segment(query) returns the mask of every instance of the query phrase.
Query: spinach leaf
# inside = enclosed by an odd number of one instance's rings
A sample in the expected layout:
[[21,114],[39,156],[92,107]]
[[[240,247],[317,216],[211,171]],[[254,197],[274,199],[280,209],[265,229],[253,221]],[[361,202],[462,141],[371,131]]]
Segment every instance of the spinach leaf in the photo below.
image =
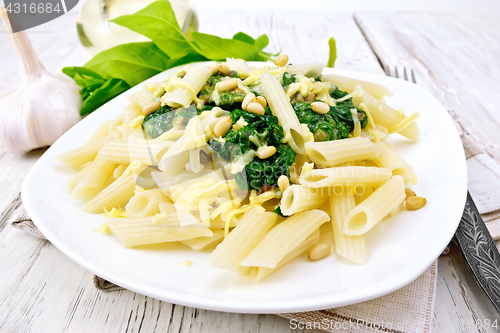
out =
[[169,68],[169,57],[164,53],[152,42],[146,42],[144,43],[133,43],[121,45],[111,48],[100,53],[84,65],[85,67],[93,70],[108,78],[116,78],[121,79],[128,83],[130,86],[134,86],[150,77],[155,75]]
[[267,35],[264,34],[262,35],[256,39],[255,40],[255,44],[258,51],[262,51],[269,43],[269,39]]
[[256,61],[261,59],[255,46],[237,39],[225,39],[217,36],[196,32],[192,32],[193,39],[193,43],[200,49],[200,53],[207,58],[214,60],[224,60],[229,57],[232,58],[239,58]]
[[131,87],[123,80],[115,78],[105,79],[101,75],[90,69],[83,67],[67,67],[63,69],[63,73],[73,78],[77,85],[82,88],[80,92],[82,96],[83,102],[80,112],[82,116],[90,113],[107,102]]
[[134,14],[121,16],[111,21],[117,24],[125,27],[133,31],[143,35],[151,39],[153,43],[167,55],[172,58],[181,54],[186,55],[190,53],[199,53],[197,49],[186,37],[182,32],[175,18],[175,15],[171,7],[170,2],[166,1],[155,1],[142,10]]
[[242,32],[238,32],[231,38],[234,40],[239,40],[246,43],[250,44],[255,45],[255,41],[252,37],[247,34]]
[[258,190],[265,185],[277,185],[277,180],[280,175],[285,175],[289,176],[289,168],[294,163],[296,153],[286,144],[281,143],[284,137],[283,129],[278,123],[278,119],[274,116],[270,115],[270,110],[265,110],[269,113],[263,116],[243,111],[239,109],[235,109],[231,114],[232,119],[234,123],[242,117],[248,124],[244,127],[236,130],[232,128],[224,137],[225,142],[221,144],[219,141],[211,139],[210,144],[211,148],[218,152],[220,157],[228,161],[234,161],[247,152],[251,150],[257,150],[261,145],[274,146],[278,149],[274,155],[266,159],[254,158],[250,163],[246,165],[243,171],[234,176],[241,188]]
[[334,66],[337,56],[336,42],[334,38],[332,36],[328,42],[330,51],[329,56],[329,58],[326,66],[329,67],[334,67]]
[[295,74],[291,74],[287,72],[284,72],[283,74],[282,81],[282,85],[283,89],[286,89],[291,84],[295,82]]
[[163,106],[157,111],[146,116],[142,123],[142,128],[149,137],[153,139],[158,137],[172,128],[177,125],[185,126],[190,119],[198,115],[198,113],[195,105],[191,105],[186,108],[181,108],[173,109],[166,105]]

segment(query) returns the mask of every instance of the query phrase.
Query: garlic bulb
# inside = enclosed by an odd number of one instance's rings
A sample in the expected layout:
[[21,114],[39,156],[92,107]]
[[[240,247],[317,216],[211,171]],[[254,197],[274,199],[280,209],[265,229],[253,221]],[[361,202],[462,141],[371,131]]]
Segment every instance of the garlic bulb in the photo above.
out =
[[0,150],[11,153],[23,153],[39,147],[51,145],[65,132],[80,120],[79,112],[82,103],[78,87],[70,78],[49,74],[39,60],[25,32],[12,33],[8,17],[5,8],[0,9],[0,14],[6,26],[21,64],[21,81],[16,87],[0,93]]

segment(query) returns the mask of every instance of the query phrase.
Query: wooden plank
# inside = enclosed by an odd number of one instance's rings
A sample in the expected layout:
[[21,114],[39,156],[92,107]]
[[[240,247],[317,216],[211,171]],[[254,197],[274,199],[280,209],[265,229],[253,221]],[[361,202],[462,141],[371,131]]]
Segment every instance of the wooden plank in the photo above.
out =
[[[498,48],[498,30],[500,24],[488,18],[453,15],[438,15],[426,13],[379,13],[357,12],[354,17],[383,66],[389,65],[392,71],[398,65],[400,74],[403,67],[415,69],[417,83],[433,93],[443,104],[458,123],[458,129],[481,144],[483,149],[500,162],[498,120],[495,116],[498,112],[492,104],[492,98],[500,88],[500,82],[494,78],[499,69]],[[476,325],[477,320],[494,320],[498,314],[481,289],[465,261],[458,247],[454,244],[449,255],[439,258],[439,274],[434,324],[438,332],[471,332],[477,330]],[[492,332],[496,330],[490,329],[478,330],[482,332]]]
[[397,13],[383,12],[379,13],[357,12],[355,18],[383,66],[389,65],[392,69],[396,66],[411,68],[415,70],[418,84],[425,88],[435,95],[473,139],[496,160],[500,162],[500,121],[498,117],[497,104],[494,97],[500,89],[500,60],[498,56],[500,44],[499,23],[494,17],[423,13]]
[[[0,232],[0,268],[3,278],[0,288],[0,331],[11,332],[19,331],[76,332],[86,331],[99,332],[222,332],[305,332],[290,329],[288,320],[272,315],[257,315],[226,313],[195,309],[166,303],[128,291],[104,293],[96,290],[92,284],[92,275],[71,261],[46,241],[38,240],[12,227],[5,222],[19,203],[20,186],[25,174],[43,151],[37,151],[24,156],[0,155],[0,184],[8,195],[0,196],[0,225],[6,226]],[[276,51],[283,49],[295,63],[317,61],[326,62],[328,54],[328,39],[333,34],[337,39],[339,51],[338,67],[377,73],[382,73],[376,59],[352,18],[349,14],[308,12],[297,14],[257,12],[224,12],[225,20],[213,20],[214,12],[200,15],[201,31],[230,37],[237,31],[242,30],[254,36],[271,31],[269,50]],[[53,72],[64,66],[81,64],[89,58],[77,41],[74,23],[76,14],[70,13],[29,33],[32,42],[46,68]],[[1,47],[0,52],[0,63],[2,82],[17,80],[17,69],[9,64],[16,60],[10,49]],[[8,45],[7,35],[0,29],[0,45]],[[313,21],[318,30],[312,31],[309,23]]]

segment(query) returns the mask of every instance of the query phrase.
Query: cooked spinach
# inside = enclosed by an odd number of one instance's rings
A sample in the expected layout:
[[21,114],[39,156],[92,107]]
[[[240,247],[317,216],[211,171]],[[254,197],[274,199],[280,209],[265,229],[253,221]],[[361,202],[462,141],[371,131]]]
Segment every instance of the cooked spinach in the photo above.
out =
[[[216,105],[226,110],[232,110],[241,107],[241,104],[245,96],[244,92],[238,89],[232,91],[220,92],[220,104]],[[204,109],[210,109],[217,104],[213,101],[212,101],[210,97],[214,90],[217,83],[221,81],[225,76],[221,74],[214,74],[208,79],[206,84],[203,86],[198,95],[198,98],[205,99],[205,104],[210,107]],[[238,78],[238,74],[235,72],[231,72],[230,77]]]
[[295,74],[291,74],[287,72],[284,72],[282,78],[282,86],[285,91],[287,87],[291,84],[295,82]]
[[[314,141],[328,141],[347,138],[349,134],[354,128],[354,123],[352,117],[351,109],[355,108],[350,99],[339,103],[335,106],[330,106],[330,111],[326,114],[318,114],[312,111],[310,102],[302,102],[292,101],[292,106],[300,122],[306,124],[314,137]],[[359,118],[361,122],[362,128],[366,127],[367,118],[365,113],[358,109]]]
[[142,123],[142,128],[149,137],[154,139],[171,129],[176,125],[185,126],[190,119],[198,115],[198,113],[195,105],[191,105],[186,108],[181,108],[173,109],[166,105],[163,106],[157,111],[146,116]]
[[238,129],[231,129],[224,137],[224,144],[214,139],[209,143],[213,150],[219,153],[220,157],[227,161],[235,161],[244,154],[251,150],[256,150],[261,146],[275,146],[278,150],[273,156],[262,160],[257,157],[247,164],[242,172],[236,174],[235,178],[241,188],[258,190],[265,185],[276,185],[278,177],[283,174],[289,176],[289,167],[294,163],[296,153],[291,149],[289,145],[281,143],[284,137],[283,129],[278,123],[278,119],[271,115],[270,109],[266,108],[266,115],[259,115],[238,109],[233,110],[231,114],[232,121],[235,123],[241,118],[248,123],[246,126]]

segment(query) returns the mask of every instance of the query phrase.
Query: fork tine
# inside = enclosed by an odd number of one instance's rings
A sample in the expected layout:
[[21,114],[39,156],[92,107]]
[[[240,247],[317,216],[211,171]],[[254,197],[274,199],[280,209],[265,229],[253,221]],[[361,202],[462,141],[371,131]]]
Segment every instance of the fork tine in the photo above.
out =
[[415,75],[413,69],[411,71],[412,81],[415,85],[417,83],[416,80]]
[[395,77],[398,78],[399,78],[398,69],[397,65],[395,68]]
[[404,80],[409,81],[408,78],[406,67],[404,67]]
[[386,75],[389,76],[390,76],[390,69],[389,65],[386,65]]

